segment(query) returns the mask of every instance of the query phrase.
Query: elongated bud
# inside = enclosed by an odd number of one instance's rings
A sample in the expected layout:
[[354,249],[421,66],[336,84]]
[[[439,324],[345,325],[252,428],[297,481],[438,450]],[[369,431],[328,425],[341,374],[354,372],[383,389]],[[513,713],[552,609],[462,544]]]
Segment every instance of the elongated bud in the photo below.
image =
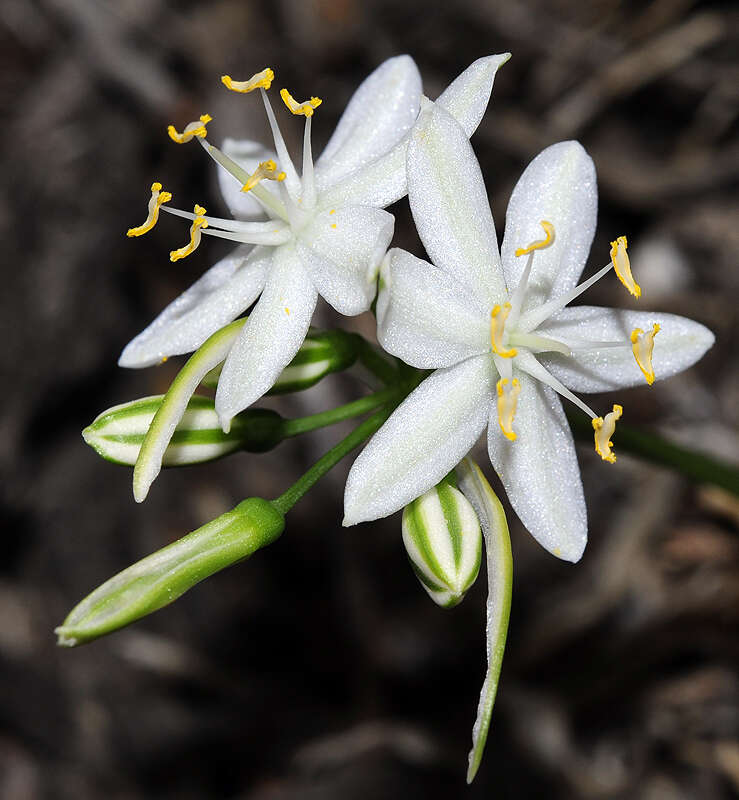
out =
[[480,524],[474,508],[461,492],[445,480],[405,507],[402,519],[402,534],[405,547],[415,572],[428,594],[438,605],[449,608],[458,604],[477,577],[480,568],[482,539]]
[[[238,450],[253,452],[263,452],[273,448],[282,440],[283,418],[274,411],[263,409],[249,409],[235,416],[229,434],[223,433],[211,398],[195,394],[189,401],[187,408],[168,445],[162,460],[162,466],[181,466],[213,460]],[[114,463],[130,466],[135,465],[143,442],[155,415],[162,403],[164,394],[139,399],[115,406],[100,414],[82,433],[84,440],[103,458]]]
[[59,645],[71,647],[88,642],[119,629],[171,603],[203,579],[249,556],[278,538],[284,527],[284,516],[269,502],[260,498],[249,498],[230,511],[177,541],[134,564],[104,583],[78,604],[56,631]]
[[[310,331],[298,352],[290,363],[283,371],[268,394],[273,395],[290,393],[304,390],[313,386],[329,374],[342,371],[350,367],[357,359],[357,350],[354,335],[336,329],[326,331]],[[217,386],[222,366],[219,366],[208,374],[202,382],[203,387],[213,388]]]

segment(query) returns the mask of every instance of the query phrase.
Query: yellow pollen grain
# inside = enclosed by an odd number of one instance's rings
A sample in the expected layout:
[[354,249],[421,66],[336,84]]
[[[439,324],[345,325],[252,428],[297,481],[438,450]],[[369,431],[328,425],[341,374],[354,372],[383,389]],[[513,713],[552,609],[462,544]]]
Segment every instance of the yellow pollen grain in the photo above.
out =
[[204,216],[206,213],[206,209],[200,205],[196,204],[194,208],[195,217],[190,228],[190,242],[183,247],[170,252],[170,260],[174,262],[192,254],[200,244],[201,238],[201,229],[207,228],[208,224]]
[[140,226],[128,229],[127,234],[128,237],[134,237],[142,235],[152,229],[156,223],[159,217],[159,210],[161,205],[172,200],[172,194],[167,191],[162,191],[162,184],[159,182],[154,182],[151,186],[151,196],[148,205],[148,214],[144,223]]
[[612,452],[613,442],[609,440],[615,430],[616,421],[622,416],[623,410],[622,406],[614,403],[612,412],[607,413],[605,418],[599,417],[592,420],[592,424],[594,431],[595,450],[605,462],[616,463],[616,455]]
[[336,223],[332,223],[331,226],[332,229],[336,229],[337,228],[337,224]]
[[309,100],[299,103],[295,100],[287,89],[283,88],[280,92],[280,95],[287,108],[295,115],[302,115],[309,117],[313,115],[314,111],[323,101],[317,97],[311,97]]
[[610,256],[616,273],[621,282],[634,297],[639,298],[641,295],[641,288],[636,282],[631,272],[630,261],[627,251],[627,236],[619,236],[616,240],[611,242]]
[[213,119],[209,114],[204,114],[200,116],[198,121],[190,122],[185,128],[182,133],[178,133],[173,125],[169,125],[167,129],[168,134],[173,141],[179,144],[186,143],[196,137],[203,138],[208,135],[206,125]]
[[330,215],[332,215],[336,213],[336,209],[334,208],[329,211]]
[[544,239],[535,241],[524,248],[519,248],[515,250],[515,256],[519,256],[528,254],[536,250],[547,248],[553,244],[555,240],[555,230],[553,224],[543,219],[539,224],[544,229],[545,235]]
[[285,307],[285,312],[289,317],[290,313],[290,309],[287,307]]
[[511,304],[507,302],[502,306],[496,304],[491,312],[490,334],[492,350],[501,357],[506,358],[511,358],[517,356],[517,350],[514,348],[504,349],[503,342],[503,338],[506,320],[511,310]]
[[630,335],[630,340],[632,344],[632,350],[637,364],[648,384],[652,385],[655,379],[655,374],[652,362],[654,343],[654,339],[656,335],[660,330],[660,325],[654,322],[652,330],[645,333],[641,328],[635,328]]
[[229,90],[241,93],[248,93],[258,89],[262,89],[269,90],[275,77],[272,68],[266,68],[257,73],[247,80],[243,81],[235,81],[228,75],[221,76],[221,81]]
[[517,436],[512,427],[516,412],[518,398],[521,390],[519,380],[514,378],[512,381],[506,378],[499,380],[496,385],[498,419],[500,428],[503,434],[511,441],[515,441]]

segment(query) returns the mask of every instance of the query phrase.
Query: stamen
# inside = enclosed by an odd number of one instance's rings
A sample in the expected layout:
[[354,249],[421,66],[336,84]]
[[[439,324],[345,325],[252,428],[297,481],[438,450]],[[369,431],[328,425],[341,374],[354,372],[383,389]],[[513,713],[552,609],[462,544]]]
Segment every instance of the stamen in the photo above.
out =
[[534,241],[526,247],[516,249],[515,256],[525,255],[539,249],[545,249],[555,242],[555,233],[554,226],[548,221],[543,220],[539,223],[545,232],[545,239]]
[[274,160],[270,160],[260,163],[255,171],[243,185],[241,191],[248,192],[252,189],[262,180],[266,179],[280,182],[284,180],[286,176],[285,172],[277,172],[277,166]]
[[321,105],[322,101],[319,97],[311,97],[309,100],[299,103],[294,99],[287,89],[283,88],[279,93],[283,101],[292,114],[301,115],[308,117],[312,116],[316,108]]
[[512,381],[506,378],[502,378],[496,383],[498,419],[501,430],[506,437],[513,442],[518,437],[512,428],[517,406],[517,402],[521,389],[519,380],[515,378]]
[[204,138],[207,134],[206,124],[213,120],[210,115],[204,114],[199,117],[199,121],[193,121],[187,125],[181,134],[177,132],[173,125],[168,125],[167,132],[172,140],[180,144],[189,142],[195,137]]
[[531,332],[557,312],[563,309],[573,300],[608,273],[615,266],[610,262],[592,276],[571,290],[524,314],[518,327],[521,332]]
[[304,133],[303,150],[302,199],[304,200],[306,209],[312,209],[315,205],[317,199],[316,194],[314,175],[314,169],[312,153],[311,130],[312,116],[306,116]]
[[196,204],[194,208],[195,217],[190,228],[190,242],[185,246],[179,249],[170,252],[170,260],[174,262],[191,254],[199,246],[201,239],[201,228],[207,228],[208,224],[205,218],[206,208]]
[[511,358],[517,355],[517,350],[513,348],[504,351],[503,339],[505,324],[511,309],[511,303],[506,303],[502,306],[497,303],[491,311],[491,319],[490,330],[491,344],[493,352],[504,358]]
[[530,353],[526,353],[516,360],[517,366],[537,380],[553,389],[559,394],[567,399],[588,415],[592,419],[596,419],[596,414],[592,409],[556,378]]
[[619,236],[615,241],[611,242],[611,249],[610,254],[617,276],[622,283],[633,296],[637,298],[641,297],[641,288],[635,281],[631,272],[630,264],[630,260],[627,253],[627,236]]
[[652,385],[655,379],[655,374],[652,363],[652,359],[654,344],[654,338],[660,330],[660,324],[654,323],[651,331],[645,333],[642,329],[636,328],[631,332],[630,339],[632,346],[632,350],[636,361],[648,384]]
[[612,412],[606,414],[605,419],[602,417],[593,418],[592,423],[594,433],[595,451],[600,455],[603,460],[612,463],[616,463],[616,455],[612,451],[613,444],[610,438],[613,434],[615,430],[616,421],[622,416],[623,410],[622,406],[614,403]]
[[257,73],[247,80],[243,81],[235,81],[228,75],[223,75],[221,78],[222,83],[230,90],[241,93],[248,93],[259,88],[267,90],[270,89],[274,76],[273,70],[269,68],[265,68],[262,72]]
[[172,198],[172,194],[167,191],[162,191],[162,184],[158,182],[154,182],[151,187],[151,197],[148,204],[148,215],[144,223],[138,227],[130,228],[127,232],[127,237],[136,237],[142,235],[152,229],[158,220],[160,207],[164,203],[169,202]]
[[287,189],[288,195],[292,198],[298,198],[300,191],[300,180],[286,146],[285,142],[278,125],[268,96],[265,90],[261,90],[261,94],[275,144],[275,148],[279,162],[286,173],[286,180],[284,185]]

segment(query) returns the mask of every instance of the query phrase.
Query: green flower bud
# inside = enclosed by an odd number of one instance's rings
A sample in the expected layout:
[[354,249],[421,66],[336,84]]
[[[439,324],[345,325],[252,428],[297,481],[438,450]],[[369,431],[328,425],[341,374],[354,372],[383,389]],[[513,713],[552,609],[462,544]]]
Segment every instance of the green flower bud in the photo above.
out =
[[[222,431],[212,398],[194,394],[187,404],[187,408],[174,433],[163,456],[162,466],[178,466],[199,463],[216,459],[240,449],[256,452],[263,452],[276,446],[282,439],[283,419],[276,412],[264,409],[250,409],[235,416],[228,434]],[[84,440],[101,456],[111,462],[131,466],[135,465],[142,444],[154,417],[162,403],[163,394],[139,399],[115,406],[100,414],[82,433]]]
[[402,531],[403,541],[414,571],[430,596],[438,605],[449,608],[458,604],[477,577],[481,560],[481,529],[477,514],[470,503],[461,492],[445,480],[405,507],[402,519]]
[[56,631],[59,645],[69,647],[85,643],[123,627],[171,603],[197,583],[228,566],[246,558],[278,538],[284,527],[284,516],[269,502],[260,498],[249,498],[230,511],[177,541],[134,564],[104,583],[76,606]]
[[[310,331],[298,352],[290,363],[283,371],[267,394],[272,395],[290,393],[304,390],[313,386],[329,374],[345,370],[353,364],[357,357],[357,352],[354,335],[336,329],[326,331]],[[203,378],[202,385],[213,389],[217,386],[222,367],[220,364]]]

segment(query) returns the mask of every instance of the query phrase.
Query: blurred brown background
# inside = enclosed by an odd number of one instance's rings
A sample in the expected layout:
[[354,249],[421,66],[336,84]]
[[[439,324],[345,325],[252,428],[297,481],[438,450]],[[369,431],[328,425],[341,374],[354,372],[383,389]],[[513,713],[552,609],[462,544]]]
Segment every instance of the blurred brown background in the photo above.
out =
[[[182,200],[221,209],[211,165],[197,146],[172,146],[164,127],[212,113],[212,137],[265,135],[260,105],[222,90],[219,75],[246,76],[269,64],[296,95],[325,98],[314,127],[315,150],[325,142],[354,87],[387,56],[412,53],[431,98],[478,56],[510,50],[515,57],[499,72],[489,110],[474,138],[500,231],[507,199],[520,170],[544,145],[578,137],[594,157],[600,181],[600,221],[590,269],[606,262],[609,239],[626,232],[647,307],[689,315],[714,329],[718,343],[697,367],[664,383],[619,394],[629,420],[729,459],[736,459],[739,380],[736,368],[739,230],[737,114],[739,110],[739,11],[734,3],[537,0],[430,2],[418,0],[302,0],[190,2],[159,0],[4,0],[0,6],[2,333],[3,402],[0,414],[3,526],[0,566],[0,797],[6,800],[45,798],[240,798],[256,800],[359,798],[730,798],[739,793],[739,506],[737,499],[622,455],[612,468],[583,447],[581,461],[589,506],[591,542],[581,563],[573,568],[546,555],[511,516],[516,576],[509,642],[486,758],[473,788],[463,786],[470,732],[484,670],[484,579],[454,612],[435,608],[405,563],[397,519],[340,529],[342,484],[349,464],[343,464],[291,513],[284,538],[249,562],[214,577],[169,608],[127,631],[74,651],[56,650],[52,629],[85,593],[122,568],[251,495],[276,496],[336,439],[338,431],[315,435],[263,456],[239,456],[213,465],[163,473],[143,507],[133,504],[128,470],[103,463],[83,444],[78,431],[106,406],[165,389],[178,364],[134,373],[115,367],[122,346],[223,252],[212,239],[191,258],[171,265],[166,255],[184,231],[169,218],[144,240],[126,241],[125,228],[141,221],[151,180],[159,179]],[[360,385],[346,376],[281,403],[284,413],[305,414],[356,396]],[[585,302],[626,305],[626,295],[604,280]],[[397,205],[397,243],[417,249],[405,202]],[[297,145],[303,127],[286,125]],[[323,323],[338,324],[323,306]],[[354,322],[369,332],[370,318]]]

